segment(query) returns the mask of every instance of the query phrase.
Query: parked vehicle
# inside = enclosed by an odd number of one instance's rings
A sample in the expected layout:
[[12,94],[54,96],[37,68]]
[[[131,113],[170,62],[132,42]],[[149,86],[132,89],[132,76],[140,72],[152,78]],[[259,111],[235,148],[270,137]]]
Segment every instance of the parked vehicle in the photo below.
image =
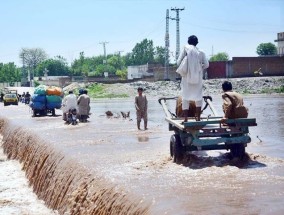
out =
[[5,94],[3,98],[3,100],[4,106],[11,105],[11,104],[14,105],[18,105],[18,99],[17,94],[13,93],[7,93],[9,94]]

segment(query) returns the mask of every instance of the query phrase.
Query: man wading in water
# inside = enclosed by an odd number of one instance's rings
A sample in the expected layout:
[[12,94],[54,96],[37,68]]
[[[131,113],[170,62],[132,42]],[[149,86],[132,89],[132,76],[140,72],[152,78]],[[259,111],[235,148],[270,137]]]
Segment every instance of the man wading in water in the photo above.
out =
[[148,103],[147,99],[145,95],[143,95],[143,88],[139,87],[138,90],[138,94],[135,98],[135,104],[137,119],[137,127],[140,131],[140,126],[141,120],[143,117],[144,123],[144,129],[147,130],[147,109]]

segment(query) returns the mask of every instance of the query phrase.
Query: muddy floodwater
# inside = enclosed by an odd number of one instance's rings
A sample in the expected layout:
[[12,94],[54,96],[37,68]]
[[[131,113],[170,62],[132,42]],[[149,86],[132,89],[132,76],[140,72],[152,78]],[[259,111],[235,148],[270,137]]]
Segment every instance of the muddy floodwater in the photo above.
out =
[[[37,154],[44,153],[45,159],[33,162],[33,156],[26,155],[20,150],[28,149],[20,146],[17,152],[13,152],[12,145],[6,148],[6,153],[20,160],[21,156],[26,157],[23,161],[26,165],[29,180],[32,180],[31,184],[35,185],[34,191],[43,199],[48,202],[48,206],[63,212],[69,212],[75,214],[86,207],[89,211],[94,211],[95,200],[89,201],[87,205],[76,198],[70,202],[70,197],[86,190],[85,193],[103,194],[98,197],[115,203],[109,205],[105,204],[113,214],[125,212],[139,214],[267,214],[284,214],[284,150],[283,146],[284,130],[284,95],[252,95],[244,97],[245,104],[249,109],[249,118],[256,118],[258,126],[249,128],[252,141],[246,149],[249,157],[244,161],[240,162],[229,159],[227,150],[194,152],[182,165],[175,164],[170,157],[169,148],[170,136],[174,133],[168,130],[168,123],[164,120],[165,115],[157,99],[149,99],[149,108],[148,112],[149,122],[147,131],[138,131],[136,127],[136,120],[133,100],[120,99],[96,101],[91,103],[91,113],[90,122],[74,126],[63,123],[60,109],[56,111],[57,116],[33,117],[27,105],[0,107],[0,114],[2,119],[7,118],[10,124],[3,133],[9,141],[20,141],[12,136],[10,131],[20,132],[26,132],[39,138],[30,141],[29,146],[38,142],[44,143],[43,150],[39,147],[31,153]],[[217,96],[212,98],[214,106],[221,115],[221,99]],[[48,196],[52,189],[62,189],[56,201]],[[121,117],[120,111],[130,111],[130,118],[125,119]],[[45,177],[36,177],[35,173],[45,168]],[[107,118],[105,114],[108,110],[114,113],[113,118]],[[59,188],[60,183],[65,180],[69,186]],[[84,174],[73,166],[79,166],[88,174]],[[48,179],[57,175],[63,174],[55,180]],[[169,105],[174,112],[174,103],[170,101]],[[28,169],[28,165],[35,165],[33,171]],[[66,166],[60,166],[61,162],[66,162]],[[204,116],[208,115],[210,110],[206,110]],[[48,187],[43,181],[49,180]],[[36,165],[40,162],[44,163],[40,167]],[[55,161],[47,161],[50,157]],[[65,204],[70,204],[71,210]],[[70,177],[69,181],[63,177]],[[119,203],[115,200],[120,197]],[[79,174],[73,173],[75,169]],[[64,194],[69,196],[65,199]],[[131,206],[134,201],[135,207]],[[52,156],[47,154],[57,154]]]

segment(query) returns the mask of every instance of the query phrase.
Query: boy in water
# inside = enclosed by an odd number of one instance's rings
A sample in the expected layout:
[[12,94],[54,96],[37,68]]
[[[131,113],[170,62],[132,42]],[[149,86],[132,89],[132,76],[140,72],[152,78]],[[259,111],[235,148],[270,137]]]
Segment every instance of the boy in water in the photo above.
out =
[[146,97],[143,93],[143,88],[139,87],[138,90],[138,94],[135,98],[135,104],[137,119],[137,127],[140,131],[140,126],[141,120],[143,117],[144,123],[144,129],[147,130],[147,110],[148,102]]
[[226,120],[226,119],[245,118],[249,117],[248,116],[248,109],[244,106],[243,99],[242,95],[241,95],[238,93],[233,91],[231,82],[227,81],[224,81],[222,85],[222,88],[224,92],[222,95],[223,103],[224,118],[220,121],[224,123]]

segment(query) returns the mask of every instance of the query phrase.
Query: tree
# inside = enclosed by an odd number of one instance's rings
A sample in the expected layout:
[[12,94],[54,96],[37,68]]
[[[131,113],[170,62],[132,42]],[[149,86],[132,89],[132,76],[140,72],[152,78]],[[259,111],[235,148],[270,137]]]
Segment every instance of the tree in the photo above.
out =
[[0,82],[16,82],[21,81],[21,76],[20,69],[16,67],[17,66],[13,63],[8,63],[6,64],[0,63]]
[[154,51],[153,42],[154,41],[145,39],[141,42],[136,44],[132,51],[132,56],[131,54],[132,62],[130,62],[134,65],[141,65],[154,62]]
[[87,72],[88,74],[89,69],[88,71],[88,67],[89,66],[85,65],[84,66],[85,60],[84,52],[80,52],[80,56],[79,59],[75,59],[71,66],[72,70],[72,74],[75,75],[82,75],[84,74],[85,76]]
[[116,73],[116,75],[120,77],[122,79],[126,79],[127,77],[127,69],[126,68],[122,70],[117,70]]
[[275,45],[271,43],[260,43],[262,44],[258,45],[256,52],[259,56],[272,55],[276,55],[277,53],[277,49]]
[[217,53],[217,54],[212,56],[209,61],[228,61],[229,59],[229,55],[225,52],[219,52],[221,53]]
[[108,57],[107,64],[108,64],[112,66],[117,70],[118,70],[124,67],[124,60],[119,56],[121,55],[115,55],[111,56],[109,59]]
[[[165,61],[165,47],[160,46],[156,46],[158,47],[155,47],[154,59],[155,63],[158,63],[164,65]],[[169,61],[169,55],[168,57],[168,63]]]
[[38,76],[42,76],[44,75],[44,71],[46,68],[49,72],[48,73],[49,76],[59,76],[70,75],[70,69],[68,66],[67,60],[64,58],[60,56],[57,56],[53,58],[55,59],[48,59],[40,63],[37,67],[35,71],[35,74]]
[[114,67],[110,65],[106,64],[101,64],[96,67],[95,75],[99,76],[103,76],[104,74],[104,72],[108,72],[110,74],[115,74],[116,71]]
[[34,48],[30,49],[26,48],[22,48],[19,55],[20,58],[23,63],[23,67],[28,67],[28,68],[32,73],[31,77],[32,77],[33,80],[35,68],[42,62],[47,59],[47,55],[45,51],[43,49],[39,48]]

